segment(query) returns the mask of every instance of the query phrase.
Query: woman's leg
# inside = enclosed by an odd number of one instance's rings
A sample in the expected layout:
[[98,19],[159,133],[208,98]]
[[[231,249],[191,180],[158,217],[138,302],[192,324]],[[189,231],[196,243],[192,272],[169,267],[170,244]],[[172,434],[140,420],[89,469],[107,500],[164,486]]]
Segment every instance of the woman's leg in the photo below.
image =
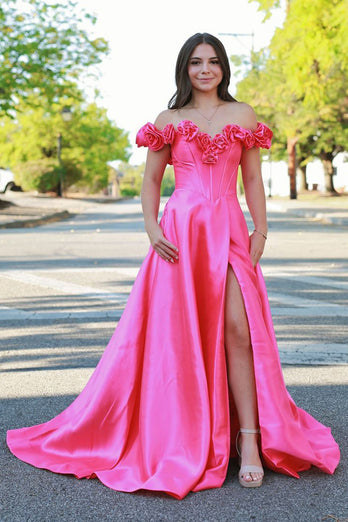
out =
[[[226,285],[225,318],[225,345],[229,387],[232,393],[238,415],[240,427],[249,429],[258,428],[258,417],[253,358],[250,337],[249,328],[242,295],[238,282],[230,265],[228,269]],[[249,465],[262,466],[258,448],[258,435],[240,433],[241,465]],[[257,480],[262,477],[262,473],[246,473],[243,477],[245,481]]]

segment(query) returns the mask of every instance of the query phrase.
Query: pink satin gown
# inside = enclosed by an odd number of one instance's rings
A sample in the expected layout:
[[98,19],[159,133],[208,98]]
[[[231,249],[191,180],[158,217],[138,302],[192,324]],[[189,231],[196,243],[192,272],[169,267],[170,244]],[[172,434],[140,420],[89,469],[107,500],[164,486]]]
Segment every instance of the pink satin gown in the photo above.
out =
[[272,131],[260,122],[255,133],[236,125],[228,125],[213,138],[199,130],[195,123],[185,120],[176,129],[170,124],[161,131],[148,122],[137,134],[137,144],[157,151],[166,144],[171,145],[171,159],[175,169],[176,188],[165,207],[161,223],[165,236],[179,248],[180,260],[173,265],[161,259],[151,248],[141,267],[122,317],[99,363],[83,391],[69,407],[56,417],[41,425],[9,431],[7,439],[10,450],[19,458],[37,467],[78,477],[95,477],[112,489],[129,492],[141,489],[163,491],[181,500],[188,492],[221,486],[225,479],[230,456],[234,456],[230,435],[238,430],[238,421],[232,402],[230,406],[224,346],[224,294],[228,262],[232,267],[242,291],[249,324],[254,361],[263,461],[268,468],[294,477],[313,465],[328,473],[333,473],[339,461],[339,449],[329,429],[294,404],[284,384],[266,291],[260,267],[254,268],[250,260],[248,229],[236,196],[237,171],[243,147],[270,147]]

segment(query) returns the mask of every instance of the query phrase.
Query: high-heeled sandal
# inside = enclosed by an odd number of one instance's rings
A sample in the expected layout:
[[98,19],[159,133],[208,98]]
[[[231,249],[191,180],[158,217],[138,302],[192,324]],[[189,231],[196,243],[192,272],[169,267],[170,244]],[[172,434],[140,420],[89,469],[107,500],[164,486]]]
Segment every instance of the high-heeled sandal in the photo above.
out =
[[[264,473],[263,468],[258,466],[250,465],[245,465],[240,468],[239,475],[239,482],[243,487],[250,488],[260,487],[262,484]],[[260,434],[260,429],[254,429],[240,428],[236,438],[236,449],[241,461],[241,452],[238,444],[239,440],[240,433],[253,434]],[[262,473],[262,477],[257,480],[244,481],[243,476],[249,473]]]

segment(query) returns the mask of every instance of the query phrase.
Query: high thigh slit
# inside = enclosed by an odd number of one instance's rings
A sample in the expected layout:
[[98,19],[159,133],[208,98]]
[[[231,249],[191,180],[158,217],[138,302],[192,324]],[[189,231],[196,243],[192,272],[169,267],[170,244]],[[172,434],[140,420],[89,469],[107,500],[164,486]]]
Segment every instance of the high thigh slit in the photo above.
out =
[[181,500],[188,492],[221,486],[225,479],[230,456],[230,428],[238,421],[229,414],[229,395],[224,343],[224,293],[228,262],[232,267],[241,289],[249,325],[253,353],[263,460],[269,468],[293,476],[313,465],[328,473],[333,473],[339,461],[339,449],[329,429],[294,404],[284,384],[266,290],[260,266],[253,267],[249,256],[249,232],[236,195],[237,174],[243,148],[270,146],[271,131],[261,122],[254,133],[237,125],[228,125],[213,138],[201,132],[193,122],[182,121],[176,129],[171,124],[160,130],[148,123],[138,132],[137,143],[158,150],[169,143],[177,187],[165,206],[161,222],[165,237],[179,247],[180,259],[174,264],[164,261],[150,248],[137,277],[122,317],[97,367],[83,390],[71,405],[54,419],[40,425],[8,431],[8,447],[19,458],[37,467],[81,477],[95,477],[112,489],[129,492],[141,489],[165,492]]
[[[231,439],[231,457],[237,456],[236,439],[240,427],[258,428],[258,418],[254,364],[250,334],[250,329],[241,290],[237,279],[230,264],[228,264],[226,286],[224,327],[225,337],[225,346],[228,382],[230,397]],[[252,458],[255,462],[259,458],[254,455]],[[231,309],[237,310],[237,316],[234,311],[231,316]],[[257,465],[262,465],[258,461]]]

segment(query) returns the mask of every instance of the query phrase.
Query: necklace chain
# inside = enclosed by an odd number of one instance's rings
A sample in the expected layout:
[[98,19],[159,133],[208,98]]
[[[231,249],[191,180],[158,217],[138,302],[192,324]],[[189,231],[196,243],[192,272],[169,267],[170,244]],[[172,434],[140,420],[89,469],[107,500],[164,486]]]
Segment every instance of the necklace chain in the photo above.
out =
[[215,115],[220,105],[219,103],[210,118],[208,118],[195,107],[192,107],[207,121],[208,125],[209,126],[210,126]]

